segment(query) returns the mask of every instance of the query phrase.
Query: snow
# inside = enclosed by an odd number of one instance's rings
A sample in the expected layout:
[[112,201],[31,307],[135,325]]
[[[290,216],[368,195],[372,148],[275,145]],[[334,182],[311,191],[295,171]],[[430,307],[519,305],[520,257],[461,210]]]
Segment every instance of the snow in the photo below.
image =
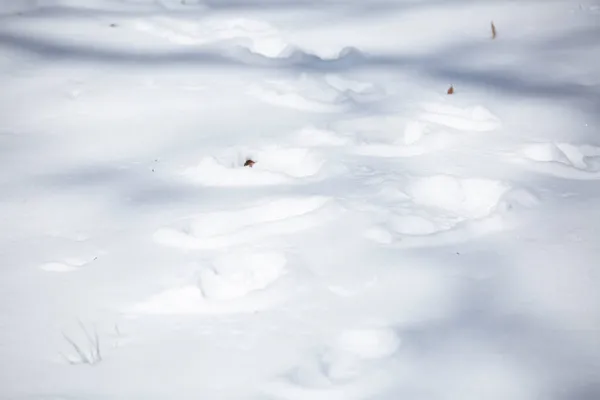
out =
[[600,241],[600,185],[600,75],[598,68],[600,5],[594,0],[472,2],[467,0],[312,1],[278,0],[0,0],[0,399],[192,398],[250,400],[338,399],[593,400],[600,397]]

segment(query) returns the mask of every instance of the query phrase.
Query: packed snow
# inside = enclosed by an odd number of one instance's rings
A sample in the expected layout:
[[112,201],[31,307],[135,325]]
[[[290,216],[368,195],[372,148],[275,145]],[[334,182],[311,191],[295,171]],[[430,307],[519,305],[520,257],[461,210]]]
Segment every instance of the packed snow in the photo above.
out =
[[458,400],[595,400],[600,398],[600,183],[600,3],[596,0],[469,1],[465,0],[0,0],[0,399]]

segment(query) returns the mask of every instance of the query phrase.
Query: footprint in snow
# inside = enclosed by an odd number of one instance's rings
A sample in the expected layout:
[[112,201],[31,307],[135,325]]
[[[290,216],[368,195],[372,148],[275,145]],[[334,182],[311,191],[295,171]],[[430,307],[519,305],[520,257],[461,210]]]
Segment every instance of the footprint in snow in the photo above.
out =
[[272,58],[276,58],[287,55],[291,46],[274,27],[264,21],[254,20],[243,17],[210,17],[205,18],[165,17],[150,17],[133,21],[129,26],[133,29],[178,45],[203,45],[208,46],[217,44],[220,46],[227,45],[231,48],[238,46],[248,49],[250,52]]
[[427,103],[422,105],[423,110],[417,117],[418,121],[439,125],[459,131],[470,132],[487,132],[495,130],[501,126],[500,119],[494,115],[491,111],[480,105],[462,108],[446,104],[436,103]]
[[500,120],[488,110],[480,106],[461,108],[443,104],[429,103],[422,105],[422,111],[415,117],[409,119],[397,116],[378,116],[353,119],[339,122],[335,125],[335,129],[339,131],[351,132],[358,137],[361,143],[354,146],[352,151],[356,154],[379,157],[413,157],[442,150],[450,146],[455,139],[456,135],[454,131],[469,132],[486,132],[496,130],[500,125]]
[[[89,238],[86,234],[80,232],[66,234],[62,232],[48,232],[48,237],[39,251],[45,259],[50,261],[44,262],[38,265],[38,269],[48,272],[70,272],[79,270],[94,262],[106,252],[97,249],[96,247],[86,243]],[[57,249],[70,248],[71,257],[57,256]]]
[[536,143],[523,146],[511,159],[516,163],[522,164],[534,171],[560,178],[580,180],[591,180],[600,179],[600,147],[589,145],[575,145],[567,143]]
[[271,80],[252,85],[248,88],[247,93],[262,101],[271,105],[305,111],[325,113],[337,113],[349,110],[357,103],[369,102],[377,100],[383,97],[382,91],[372,84],[345,79],[337,75],[315,76],[304,74],[296,81],[278,80]]
[[40,269],[49,272],[67,272],[76,271],[86,266],[99,258],[96,256],[92,257],[86,257],[82,258],[74,257],[67,258],[59,262],[52,262],[44,263],[39,266]]
[[369,399],[392,386],[398,379],[393,357],[400,345],[400,340],[394,331],[389,328],[369,328],[365,329],[346,329],[334,337],[325,349],[310,356],[306,362],[296,368],[286,375],[268,384],[264,390],[268,394],[278,398],[293,399]]
[[286,257],[280,253],[246,253],[242,252],[227,255],[216,259],[212,267],[201,270],[198,285],[204,297],[208,299],[225,300],[239,298],[257,290],[263,290],[282,276],[285,272],[285,267],[287,263]]
[[461,178],[448,175],[435,175],[411,179],[406,188],[406,195],[412,205],[399,212],[391,212],[387,218],[387,223],[372,228],[365,233],[366,238],[382,244],[390,244],[397,242],[402,246],[438,245],[456,242],[510,228],[513,222],[509,212],[514,211],[516,207],[529,208],[540,203],[535,195],[523,189],[515,189],[503,182],[489,179]]
[[430,176],[415,178],[410,181],[406,189],[408,195],[416,205],[430,207],[462,220],[482,218],[490,214],[503,194],[511,188],[506,184],[497,180],[469,178],[460,178],[448,175],[434,175]]
[[[326,160],[310,148],[300,148],[276,146],[269,146],[256,150],[234,149],[216,157],[207,157],[201,160],[198,165],[187,169],[183,172],[184,178],[194,183],[206,186],[254,186],[299,183],[311,178],[322,179],[326,176],[321,173]],[[251,168],[243,168],[248,159],[255,161]]]
[[270,237],[296,233],[315,227],[337,218],[341,209],[334,201],[329,198],[321,196],[297,197],[281,198],[246,208],[200,214],[192,218],[186,219],[172,226],[159,229],[154,235],[154,239],[158,243],[169,246],[191,249],[217,249],[237,245],[251,243],[259,243]]
[[236,251],[217,258],[211,265],[201,269],[195,283],[187,283],[182,286],[168,289],[149,298],[133,306],[129,311],[138,314],[221,314],[254,312],[271,308],[275,305],[284,301],[294,293],[293,279],[289,276],[287,267],[288,261],[285,255],[279,252]]
[[439,151],[448,147],[452,142],[452,135],[446,132],[434,131],[429,124],[416,120],[408,120],[402,117],[392,116],[377,116],[352,119],[339,122],[333,125],[335,130],[356,136],[358,142],[349,147],[351,152],[359,155],[379,157],[412,157]]

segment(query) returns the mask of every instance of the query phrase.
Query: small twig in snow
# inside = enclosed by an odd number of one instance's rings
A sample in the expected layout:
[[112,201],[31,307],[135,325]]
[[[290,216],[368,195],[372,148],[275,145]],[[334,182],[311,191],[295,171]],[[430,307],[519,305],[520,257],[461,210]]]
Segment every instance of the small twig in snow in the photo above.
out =
[[67,335],[63,332],[63,337],[73,348],[77,354],[79,360],[73,360],[72,358],[68,357],[61,353],[61,354],[71,365],[80,364],[84,364],[93,365],[102,361],[99,336],[96,328],[94,326],[94,332],[93,337],[88,331],[80,320],[77,320],[87,340],[87,348],[85,352],[83,348]]
[[[80,363],[87,364],[92,364],[91,360],[88,357],[85,353],[75,341],[74,341],[63,332],[63,336],[66,341],[72,346],[77,353],[80,359]],[[69,358],[65,357],[72,365],[77,364],[79,363],[75,361]]]

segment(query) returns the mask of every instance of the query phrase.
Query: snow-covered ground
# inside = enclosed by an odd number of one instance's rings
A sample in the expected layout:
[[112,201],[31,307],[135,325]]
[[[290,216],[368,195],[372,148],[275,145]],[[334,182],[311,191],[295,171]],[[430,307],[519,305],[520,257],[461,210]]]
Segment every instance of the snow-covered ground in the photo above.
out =
[[2,0],[0,12],[0,399],[13,399],[456,400],[594,400],[600,398],[600,5],[597,0],[517,0],[513,1],[427,0]]

